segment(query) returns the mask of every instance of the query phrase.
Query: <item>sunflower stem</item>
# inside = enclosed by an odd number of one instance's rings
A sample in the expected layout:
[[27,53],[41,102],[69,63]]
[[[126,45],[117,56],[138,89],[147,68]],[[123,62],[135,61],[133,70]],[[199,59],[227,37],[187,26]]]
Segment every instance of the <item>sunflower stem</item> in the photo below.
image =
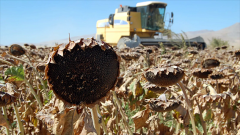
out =
[[93,122],[94,128],[95,128],[98,135],[100,135],[100,127],[99,120],[97,112],[97,109],[98,105],[95,105],[94,107],[90,109]]
[[112,100],[116,102],[114,103],[116,103],[121,115],[122,115],[123,120],[123,124],[124,124],[128,131],[129,135],[133,135],[133,134],[128,124],[126,123],[128,123],[126,119],[126,116],[122,109],[122,107],[116,95],[116,92],[114,91],[112,91],[113,96],[114,100]]
[[18,124],[20,131],[20,135],[24,135],[24,130],[21,120],[18,110],[17,106],[14,104],[13,105],[16,116]]
[[[119,111],[118,113],[117,109],[115,109],[116,121],[116,123],[120,123],[119,122],[118,115]],[[120,131],[118,125],[119,124],[116,124],[117,131]]]
[[29,56],[29,54],[28,56],[25,52],[25,54],[29,60],[29,63],[28,63],[33,69],[33,70],[35,73],[37,77],[40,81],[45,94],[45,97],[49,103],[50,99],[48,97],[48,93],[47,93],[45,85],[43,81],[35,67],[33,67],[32,63],[31,65],[31,60]]
[[33,89],[31,85],[28,81],[28,79],[27,81],[25,77],[24,79],[24,82],[27,84],[30,89],[31,92],[36,99],[39,105],[40,109],[44,106],[43,105],[41,101],[36,93]]
[[[29,87],[31,92],[34,96],[36,99],[40,107],[40,110],[43,106],[43,105],[41,101],[34,90],[33,90],[32,86],[24,76],[24,81],[28,86]],[[8,56],[10,57],[17,60],[21,61],[28,64],[29,65],[35,70],[33,71],[36,71],[35,67],[32,67],[34,66],[30,63],[21,59],[11,55]],[[36,75],[38,75],[38,72],[36,72]],[[44,88],[44,84],[42,82],[42,84]],[[48,100],[47,94],[46,92],[46,96]],[[41,79],[39,76],[38,77]]]
[[180,127],[181,123],[177,122],[176,126],[176,130],[175,133],[178,134],[179,132]]
[[[108,134],[106,126],[103,120],[103,117],[101,123],[104,133],[107,135]],[[99,105],[95,105],[97,106],[97,110],[100,115],[101,113],[101,112],[99,108]]]
[[13,66],[15,65],[5,60],[1,59],[0,58],[0,62],[2,62],[12,66]]
[[[9,122],[7,116],[7,111],[5,106],[2,107],[2,108],[4,115],[4,117],[6,121],[9,128],[11,127],[9,124]],[[10,135],[9,129],[6,127],[6,129],[7,135]]]
[[194,120],[194,116],[192,112],[192,109],[190,101],[187,95],[186,90],[183,83],[181,81],[178,83],[183,92],[187,106],[187,107],[191,121],[194,135],[197,135],[195,121]]
[[198,100],[195,99],[196,102],[199,109],[200,115],[200,120],[204,131],[203,135],[207,135],[207,133],[206,122],[204,121],[202,112],[203,112],[201,108],[200,107]]
[[33,70],[40,81],[43,87],[45,94],[45,98],[49,101],[51,100],[48,99],[48,95],[46,89],[46,88],[43,81],[38,73],[36,69],[31,63],[29,56],[26,54],[25,53],[26,56],[29,60],[29,62],[26,61],[21,59],[22,58],[18,58],[14,56],[10,55],[7,55],[12,58],[20,61],[26,63],[31,67],[33,68]]

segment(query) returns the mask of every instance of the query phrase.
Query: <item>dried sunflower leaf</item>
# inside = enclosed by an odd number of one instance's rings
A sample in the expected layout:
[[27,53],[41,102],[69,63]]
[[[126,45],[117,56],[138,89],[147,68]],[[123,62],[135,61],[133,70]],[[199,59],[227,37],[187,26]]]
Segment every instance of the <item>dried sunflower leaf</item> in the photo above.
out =
[[5,92],[1,92],[0,90],[0,107],[8,105],[14,102],[16,102],[16,98],[13,96]]
[[4,126],[9,129],[9,127],[7,123],[7,122],[1,112],[0,115],[0,126]]
[[135,131],[142,127],[146,127],[147,126],[146,122],[149,116],[149,113],[150,111],[147,107],[146,109],[138,112],[133,116],[130,118],[132,118],[135,125]]
[[141,85],[139,80],[135,81],[133,88],[133,92],[134,98],[141,96],[144,92],[144,91]]
[[93,123],[91,116],[87,113],[85,111],[84,125],[83,129],[80,135],[88,135],[86,134],[93,135],[97,135],[96,129],[94,128]]

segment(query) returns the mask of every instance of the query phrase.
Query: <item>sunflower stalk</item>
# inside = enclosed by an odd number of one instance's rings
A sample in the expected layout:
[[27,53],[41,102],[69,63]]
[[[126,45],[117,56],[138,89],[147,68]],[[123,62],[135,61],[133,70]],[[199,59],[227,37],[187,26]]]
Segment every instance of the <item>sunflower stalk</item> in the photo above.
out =
[[122,115],[123,121],[124,124],[128,131],[129,135],[133,135],[133,134],[128,124],[127,123],[126,116],[122,109],[122,107],[116,95],[116,93],[117,92],[113,91],[112,90],[113,98],[115,102],[116,103],[121,115]]
[[218,80],[216,78],[216,85],[217,93],[220,93],[219,84],[218,85]]
[[[35,91],[34,91],[32,86],[26,78],[24,75],[23,81],[27,84],[30,89],[31,93],[33,94],[37,101],[40,107],[40,110],[43,106],[43,105],[41,101]],[[28,62],[25,61],[19,58],[9,55],[9,57],[16,59],[20,61],[28,63]]]
[[[11,127],[8,120],[7,115],[7,111],[5,106],[2,107],[2,108],[4,115],[4,117],[7,123],[8,127]],[[6,129],[7,135],[10,135],[9,129],[6,127]]]
[[94,128],[95,128],[98,135],[100,135],[100,127],[98,115],[97,113],[99,113],[97,111],[98,105],[95,105],[94,107],[90,109],[93,122]]
[[[101,121],[101,125],[105,134],[107,135],[108,134],[106,126],[104,122],[103,121],[102,119]],[[97,111],[101,116],[101,112],[99,108],[99,105],[95,105],[97,106]]]
[[15,65],[7,61],[0,58],[0,62],[5,63],[11,66],[13,66]]
[[[115,110],[116,118],[116,123],[119,123],[118,113],[120,113],[116,110],[118,109]],[[120,130],[118,124],[116,124],[117,130],[118,132]]]
[[44,83],[38,72],[35,67],[31,64],[31,61],[29,55],[25,54],[29,60],[29,63],[28,63],[33,69],[33,70],[35,73],[37,77],[40,81],[45,94],[45,97],[49,103],[50,99],[48,98],[48,94]]
[[20,135],[24,135],[24,130],[21,120],[18,110],[17,106],[14,104],[13,103],[14,112],[15,110],[16,117],[18,124],[20,132]]
[[24,82],[27,84],[30,89],[31,92],[37,101],[39,105],[40,109],[44,106],[43,105],[40,99],[34,90],[32,86],[25,77],[24,80]]
[[202,112],[203,112],[199,104],[198,100],[195,99],[196,102],[200,113],[200,121],[203,128],[204,133],[203,134],[203,135],[207,135],[207,133],[206,122],[204,121]]
[[161,54],[166,54],[166,49],[162,42],[160,43],[159,44],[162,50]]
[[178,134],[179,132],[179,128],[180,130],[181,123],[177,122],[176,126],[176,130],[175,133]]
[[194,135],[197,135],[195,121],[194,120],[194,116],[192,110],[191,104],[186,92],[186,90],[182,82],[180,81],[178,84],[182,90],[184,95],[187,106],[187,110],[188,110],[192,125]]
[[[42,79],[36,69],[31,63],[16,57],[11,55],[7,55],[12,58],[20,61],[26,63],[31,67],[33,68],[33,70],[35,73],[37,77],[40,81],[43,87],[45,93],[45,97],[49,102],[48,95],[46,89],[46,88]],[[30,59],[28,55],[26,54],[25,54],[29,60],[30,62]]]

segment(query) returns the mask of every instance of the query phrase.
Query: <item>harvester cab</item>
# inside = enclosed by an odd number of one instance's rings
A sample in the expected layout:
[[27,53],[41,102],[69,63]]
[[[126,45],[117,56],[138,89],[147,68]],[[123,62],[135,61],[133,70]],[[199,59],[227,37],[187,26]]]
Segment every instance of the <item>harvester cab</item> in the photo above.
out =
[[141,21],[141,25],[142,29],[153,30],[153,31],[157,31],[162,28],[164,28],[164,17],[165,13],[166,5],[165,3],[159,3],[161,2],[155,3],[157,2],[153,3],[153,1],[150,5],[150,3],[138,3],[136,9],[137,7],[137,11],[140,12]]
[[[136,4],[136,7],[124,6],[120,5],[120,7],[116,9],[114,14],[109,14],[109,18],[97,21],[97,31],[96,38],[106,42],[113,46],[117,46],[119,48],[129,47],[131,48],[136,47],[140,44],[145,45],[158,45],[160,41],[165,45],[169,45],[170,41],[167,39],[157,39],[153,37],[158,33],[162,33],[167,30],[170,30],[171,26],[173,23],[173,13],[168,17],[170,21],[166,21],[166,15],[165,11],[166,9],[167,3],[154,1],[148,1],[146,2],[141,2]],[[168,26],[165,25],[165,22],[168,22]],[[171,35],[168,36],[171,37]]]

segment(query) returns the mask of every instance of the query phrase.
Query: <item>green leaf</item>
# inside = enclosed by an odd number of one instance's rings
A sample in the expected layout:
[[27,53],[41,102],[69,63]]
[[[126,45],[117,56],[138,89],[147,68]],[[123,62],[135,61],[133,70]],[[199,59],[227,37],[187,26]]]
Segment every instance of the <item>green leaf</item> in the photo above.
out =
[[[50,90],[48,93],[48,99],[51,100],[53,96],[53,90]],[[45,99],[44,104],[47,104],[48,102],[48,100],[46,100]]]
[[[48,87],[47,82],[47,80],[43,80],[43,82],[46,89]],[[40,84],[39,87],[41,89],[43,89],[43,85]]]
[[11,127],[14,128],[18,127],[17,126],[17,122],[15,121],[14,120],[12,124],[11,122]]
[[0,84],[5,84],[5,82],[1,74],[0,79]]
[[53,95],[53,90],[50,90],[48,93],[48,97],[51,101],[51,99]]
[[24,80],[24,74],[23,65],[19,65],[21,66],[14,66],[9,68],[5,71],[5,75],[10,75],[11,77],[9,78],[13,78],[17,80],[15,81],[20,81]]

